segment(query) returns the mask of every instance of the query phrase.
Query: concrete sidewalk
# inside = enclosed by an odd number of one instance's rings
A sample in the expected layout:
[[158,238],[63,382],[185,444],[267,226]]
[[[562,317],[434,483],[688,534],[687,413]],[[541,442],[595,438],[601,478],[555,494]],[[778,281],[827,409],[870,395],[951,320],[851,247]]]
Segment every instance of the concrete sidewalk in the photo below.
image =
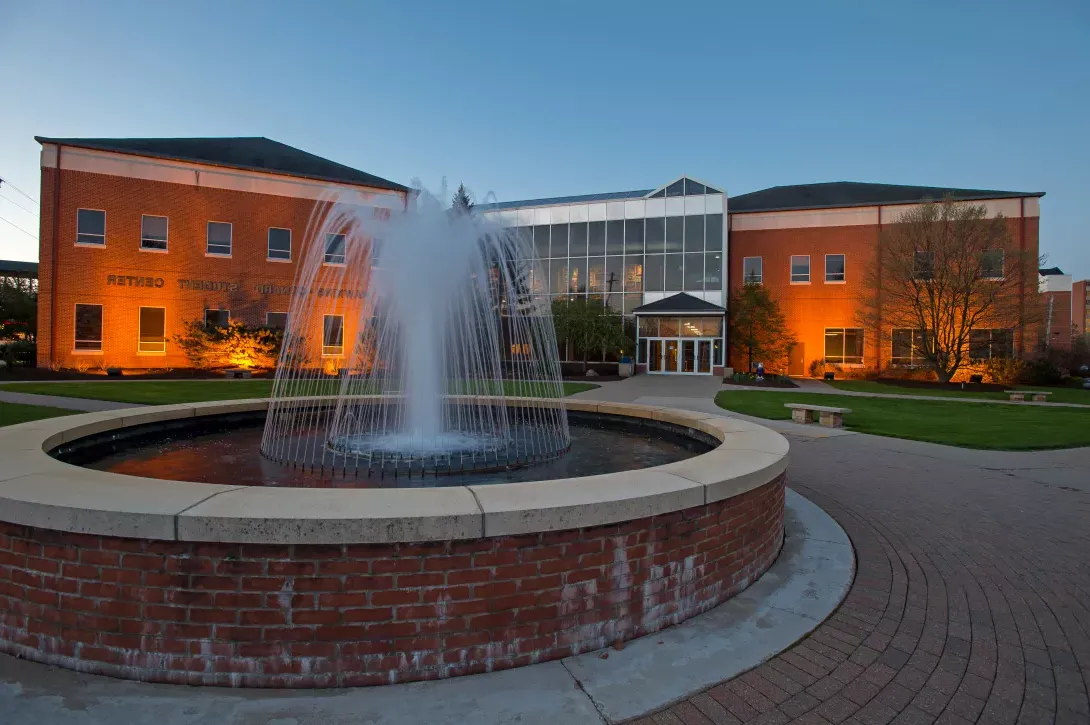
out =
[[51,407],[86,412],[97,412],[127,408],[144,407],[137,404],[91,399],[22,393],[0,390],[0,402]]
[[965,397],[863,392],[842,390],[816,380],[798,380],[799,388],[776,388],[722,384],[717,391],[753,391],[787,393],[808,393],[831,394],[855,397],[919,400],[943,402],[962,402],[1026,406],[1080,408],[1090,408],[1090,404],[1051,402],[1037,402],[1027,401],[1023,402]]

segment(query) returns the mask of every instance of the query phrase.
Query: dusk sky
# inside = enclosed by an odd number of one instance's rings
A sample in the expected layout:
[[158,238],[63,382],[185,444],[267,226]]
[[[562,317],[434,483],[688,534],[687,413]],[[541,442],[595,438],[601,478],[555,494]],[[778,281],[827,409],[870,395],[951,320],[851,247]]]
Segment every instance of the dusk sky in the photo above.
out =
[[[737,194],[777,185],[842,180],[1047,192],[1041,204],[1041,251],[1076,279],[1090,277],[1090,10],[1089,2],[800,2],[756,3],[512,2],[312,3],[207,1],[175,3],[0,0],[0,177],[37,200],[40,191],[38,135],[68,137],[265,136],[405,184],[418,177],[430,189],[464,181],[479,200],[492,192],[499,200],[651,188],[686,173]],[[37,260],[37,204],[5,183],[0,190],[0,258]]]

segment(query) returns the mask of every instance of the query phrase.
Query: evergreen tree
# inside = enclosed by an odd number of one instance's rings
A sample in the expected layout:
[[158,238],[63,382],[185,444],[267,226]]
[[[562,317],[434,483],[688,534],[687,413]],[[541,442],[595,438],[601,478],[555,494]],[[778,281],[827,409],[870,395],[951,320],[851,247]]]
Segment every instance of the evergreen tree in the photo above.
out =
[[738,355],[745,355],[747,362],[747,369],[751,370],[755,361],[763,362],[770,371],[786,371],[786,362],[791,348],[797,341],[788,327],[786,319],[776,302],[765,287],[758,283],[750,282],[735,290],[731,297],[729,309],[729,339],[732,349]]
[[463,183],[460,183],[458,188],[452,199],[452,209],[459,214],[466,214],[470,213],[474,205],[470,195]]

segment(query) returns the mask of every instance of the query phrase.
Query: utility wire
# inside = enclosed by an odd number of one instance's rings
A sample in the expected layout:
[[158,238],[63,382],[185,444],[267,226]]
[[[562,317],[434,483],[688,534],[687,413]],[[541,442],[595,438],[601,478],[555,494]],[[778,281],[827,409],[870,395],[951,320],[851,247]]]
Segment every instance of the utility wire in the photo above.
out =
[[20,231],[34,239],[38,239],[38,237],[3,217],[0,217],[0,221],[3,221]]
[[39,202],[28,194],[17,187],[9,181],[1,177],[0,178],[0,185],[1,187],[4,183],[28,199],[36,205],[40,206]]
[[31,214],[37,214],[38,212],[32,210],[16,202],[12,199],[6,196],[0,195],[0,199],[7,201],[17,207]]

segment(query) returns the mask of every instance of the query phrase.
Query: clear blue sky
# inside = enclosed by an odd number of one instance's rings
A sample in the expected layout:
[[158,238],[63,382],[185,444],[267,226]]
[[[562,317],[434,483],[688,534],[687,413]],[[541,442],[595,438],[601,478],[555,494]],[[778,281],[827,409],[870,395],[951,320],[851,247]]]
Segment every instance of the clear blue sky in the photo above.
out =
[[[417,177],[430,187],[463,181],[480,197],[493,191],[500,200],[654,187],[685,172],[738,194],[779,184],[848,180],[1048,192],[1042,203],[1042,251],[1076,279],[1090,276],[1090,2],[1065,2],[733,2],[345,2],[67,2],[0,0],[0,175],[37,198],[39,191],[39,147],[32,136],[204,136],[263,135],[400,182]],[[0,189],[0,216],[37,234],[37,220],[33,204],[9,188]],[[0,258],[37,259],[37,242],[0,221]]]

